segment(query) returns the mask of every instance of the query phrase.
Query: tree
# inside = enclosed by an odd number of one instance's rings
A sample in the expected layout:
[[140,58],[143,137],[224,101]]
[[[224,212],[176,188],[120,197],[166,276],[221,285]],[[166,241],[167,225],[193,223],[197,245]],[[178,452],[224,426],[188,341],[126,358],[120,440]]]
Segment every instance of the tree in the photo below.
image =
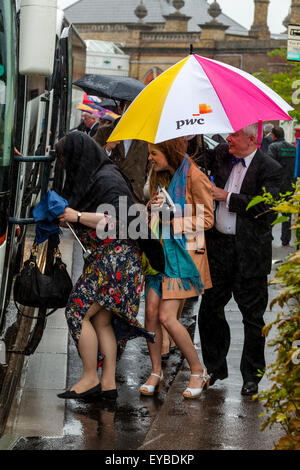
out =
[[[256,73],[254,75],[277,93],[296,110],[289,113],[297,122],[300,122],[300,63],[288,61],[286,59],[286,63],[290,66],[287,72],[277,73],[273,74],[263,69]],[[274,57],[286,58],[287,53],[286,49],[276,49],[268,53],[269,57]]]
[[[278,285],[278,295],[270,304],[270,309],[277,303],[282,309],[275,320],[264,327],[262,332],[264,336],[268,335],[272,327],[277,326],[277,334],[273,340],[269,342],[269,347],[275,347],[277,354],[277,360],[267,368],[267,375],[272,385],[270,389],[262,391],[253,397],[262,401],[266,412],[261,415],[267,417],[262,426],[262,431],[268,426],[272,427],[276,423],[281,424],[283,435],[275,446],[275,450],[300,450],[300,249],[300,178],[298,178],[294,194],[291,192],[281,195],[280,199],[275,201],[270,193],[265,193],[261,196],[257,196],[249,203],[248,208],[263,201],[274,211],[279,214],[292,214],[295,222],[291,228],[295,233],[295,250],[289,256],[284,259],[271,283]],[[282,221],[280,216],[274,221],[273,225]]]

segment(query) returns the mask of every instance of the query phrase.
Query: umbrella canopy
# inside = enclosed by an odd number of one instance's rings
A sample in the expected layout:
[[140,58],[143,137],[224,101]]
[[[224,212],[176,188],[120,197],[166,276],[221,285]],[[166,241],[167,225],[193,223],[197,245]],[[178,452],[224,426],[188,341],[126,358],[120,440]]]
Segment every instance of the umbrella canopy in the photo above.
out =
[[74,82],[73,84],[84,90],[87,94],[101,96],[99,97],[110,98],[120,100],[133,101],[136,97],[145,87],[145,85],[134,78],[128,77],[106,75],[88,74]]
[[85,92],[84,91],[83,102],[85,104],[99,104],[101,103],[101,99],[99,97],[91,95],[89,95]]
[[94,115],[100,118],[104,112],[102,107],[100,106],[89,104],[80,103],[77,105],[77,109],[81,110],[81,111],[89,113]]
[[292,120],[288,113],[292,108],[279,95],[253,76],[243,71],[229,65],[193,54],[187,57],[161,74],[144,89],[129,107],[110,136],[108,141],[116,141],[128,139],[138,139],[153,143],[157,143],[174,138],[192,134],[231,133],[256,122],[274,120]]
[[119,103],[118,101],[110,99],[103,99],[101,102],[101,104],[104,108],[109,109],[109,110],[114,112],[117,113],[117,106]]
[[77,105],[77,109],[81,110],[94,115],[100,118],[107,119],[113,121],[121,116],[117,114],[108,109],[104,108],[101,106],[94,104],[86,104],[80,103]]

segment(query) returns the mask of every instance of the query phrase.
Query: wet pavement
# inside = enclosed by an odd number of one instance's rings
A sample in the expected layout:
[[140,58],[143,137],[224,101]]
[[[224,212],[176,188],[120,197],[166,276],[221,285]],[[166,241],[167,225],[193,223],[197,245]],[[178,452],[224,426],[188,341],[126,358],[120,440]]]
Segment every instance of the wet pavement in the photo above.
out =
[[[151,398],[139,395],[139,387],[147,378],[152,369],[145,340],[140,338],[128,342],[127,347],[117,367],[118,399],[114,402],[106,401],[88,404],[70,400],[66,400],[64,424],[62,432],[52,436],[47,435],[46,425],[44,435],[20,435],[11,450],[205,450],[270,450],[282,434],[279,426],[260,432],[263,419],[258,416],[264,411],[261,403],[240,395],[242,380],[239,368],[243,339],[243,328],[240,312],[232,299],[226,307],[227,318],[231,328],[231,345],[228,357],[229,371],[229,378],[223,381],[218,381],[197,400],[183,400],[182,393],[188,381],[189,373],[186,362],[177,349],[164,364],[165,381],[160,393]],[[199,334],[195,326],[200,303],[198,299],[186,301],[182,317],[183,324],[187,327],[197,346],[199,346]],[[67,389],[81,377],[81,364],[75,347],[69,336],[68,349]],[[75,244],[73,258],[73,278],[77,280],[82,268],[82,256]],[[290,250],[281,247],[277,235],[273,244],[274,269],[278,259],[282,259]],[[266,324],[275,319],[278,308],[271,312],[268,308],[265,317]],[[274,351],[267,346],[266,351],[267,364],[275,359]],[[139,314],[139,320],[144,323],[144,300],[142,299]],[[269,388],[270,384],[266,376],[261,380],[260,389]],[[269,303],[276,294],[276,286],[269,286]]]

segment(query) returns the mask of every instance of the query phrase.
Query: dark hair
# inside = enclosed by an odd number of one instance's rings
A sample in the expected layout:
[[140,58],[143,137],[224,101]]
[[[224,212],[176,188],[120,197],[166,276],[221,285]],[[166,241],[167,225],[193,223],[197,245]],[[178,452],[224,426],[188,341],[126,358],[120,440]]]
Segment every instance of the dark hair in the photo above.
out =
[[56,142],[54,147],[57,154],[57,158],[59,159],[63,166],[65,165],[64,156],[64,148],[66,140],[66,136],[65,136],[60,139],[60,140]]
[[276,138],[277,139],[284,139],[284,135],[285,136],[283,128],[278,126],[279,127],[274,127],[271,132]]

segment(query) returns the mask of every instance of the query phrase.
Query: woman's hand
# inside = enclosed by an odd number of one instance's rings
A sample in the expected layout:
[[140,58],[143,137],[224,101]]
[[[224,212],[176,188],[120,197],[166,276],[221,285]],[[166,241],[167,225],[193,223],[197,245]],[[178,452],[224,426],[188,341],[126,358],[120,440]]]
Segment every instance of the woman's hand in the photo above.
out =
[[72,223],[77,222],[78,215],[78,211],[75,210],[70,208],[71,207],[66,207],[63,213],[58,216],[59,221],[60,225],[64,226],[66,222],[70,222]]
[[148,202],[146,206],[147,210],[150,211],[152,205],[156,208],[160,207],[163,203],[165,199],[164,198],[163,196],[159,195],[159,194],[158,190],[154,195]]

